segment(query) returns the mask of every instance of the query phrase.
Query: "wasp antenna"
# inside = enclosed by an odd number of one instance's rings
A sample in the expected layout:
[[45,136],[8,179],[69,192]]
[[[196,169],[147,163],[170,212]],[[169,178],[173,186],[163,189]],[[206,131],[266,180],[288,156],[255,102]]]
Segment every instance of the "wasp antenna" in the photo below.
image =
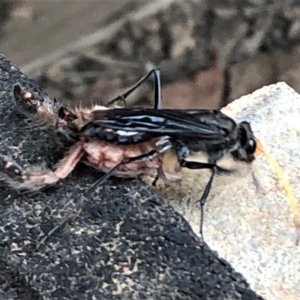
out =
[[256,139],[257,147],[257,152],[263,153],[272,166],[278,177],[279,178],[282,185],[286,191],[289,200],[289,204],[293,213],[294,217],[294,224],[297,230],[297,234],[296,245],[299,243],[300,235],[300,217],[298,209],[298,204],[296,198],[295,198],[291,188],[290,184],[286,178],[279,165],[275,159],[271,156],[269,152],[265,149],[260,141]]

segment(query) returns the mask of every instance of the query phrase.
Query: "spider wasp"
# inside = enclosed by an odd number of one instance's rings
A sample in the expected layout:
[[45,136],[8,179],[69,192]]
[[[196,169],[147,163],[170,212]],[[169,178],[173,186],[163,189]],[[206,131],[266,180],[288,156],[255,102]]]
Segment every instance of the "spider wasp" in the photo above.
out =
[[[84,196],[89,197],[97,187],[101,185],[112,175],[131,177],[146,173],[151,169],[156,169],[163,177],[163,155],[172,149],[181,168],[196,169],[208,169],[212,171],[208,182],[199,201],[201,207],[200,236],[203,241],[203,224],[204,206],[210,192],[214,178],[218,174],[229,174],[235,171],[218,167],[218,162],[226,155],[230,155],[233,160],[245,163],[249,165],[255,160],[255,155],[260,152],[265,153],[273,165],[283,184],[288,193],[296,227],[300,227],[297,205],[288,185],[276,162],[272,160],[259,141],[254,135],[249,123],[245,121],[237,123],[219,110],[194,110],[162,109],[162,103],[160,73],[159,69],[153,69],[130,89],[122,95],[113,99],[104,107],[96,106],[91,109],[71,109],[49,99],[38,99],[32,92],[23,91],[17,83],[12,89],[17,103],[26,111],[44,118],[53,128],[66,144],[71,145],[68,153],[55,171],[45,170],[24,170],[14,161],[6,157],[0,157],[0,169],[10,178],[9,183],[16,188],[23,188],[38,189],[46,185],[53,184],[70,174],[80,160],[106,173],[86,191]],[[154,108],[107,108],[118,101],[126,102],[126,98],[153,74],[155,79],[154,98]],[[189,155],[198,152],[206,153],[208,159],[207,163],[186,160]]]

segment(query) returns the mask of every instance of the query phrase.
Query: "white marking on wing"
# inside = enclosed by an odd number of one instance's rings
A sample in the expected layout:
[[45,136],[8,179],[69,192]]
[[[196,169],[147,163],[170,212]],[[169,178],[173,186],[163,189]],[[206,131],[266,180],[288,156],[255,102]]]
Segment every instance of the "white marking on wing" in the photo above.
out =
[[117,134],[121,136],[131,136],[139,134],[137,133],[139,132],[129,131],[117,130],[119,131],[116,131]]

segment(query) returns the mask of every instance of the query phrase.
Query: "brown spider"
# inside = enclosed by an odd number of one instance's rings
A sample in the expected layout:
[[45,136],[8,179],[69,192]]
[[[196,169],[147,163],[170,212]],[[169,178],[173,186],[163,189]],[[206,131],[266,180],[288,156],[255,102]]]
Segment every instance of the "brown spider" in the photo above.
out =
[[[71,109],[61,105],[55,98],[52,102],[48,97],[45,99],[40,99],[38,95],[32,92],[22,89],[18,84],[13,87],[13,92],[15,100],[18,106],[22,108],[22,112],[32,117],[36,116],[48,124],[56,132],[60,143],[69,150],[64,158],[59,162],[56,169],[52,170],[41,167],[29,167],[24,169],[15,161],[11,158],[6,156],[0,155],[0,170],[3,174],[5,179],[9,185],[16,189],[26,189],[34,191],[38,190],[48,185],[54,184],[60,180],[66,178],[74,169],[77,163],[81,161],[90,166],[105,173],[110,170],[121,161],[127,158],[139,156],[150,151],[161,138],[154,138],[149,141],[131,145],[117,145],[108,141],[88,137],[79,135],[79,132],[84,126],[95,119],[99,113],[107,111],[110,107],[106,107],[121,101],[125,102],[128,95],[132,92],[152,74],[153,70],[128,91],[122,95],[110,101],[107,106],[99,106],[97,105],[90,109],[80,108]],[[120,177],[134,177],[148,173],[152,170],[157,170],[158,177],[167,178],[162,169],[163,160],[167,161],[170,155],[166,156],[162,153],[145,160],[138,160],[121,165],[119,169],[114,172],[114,175]]]

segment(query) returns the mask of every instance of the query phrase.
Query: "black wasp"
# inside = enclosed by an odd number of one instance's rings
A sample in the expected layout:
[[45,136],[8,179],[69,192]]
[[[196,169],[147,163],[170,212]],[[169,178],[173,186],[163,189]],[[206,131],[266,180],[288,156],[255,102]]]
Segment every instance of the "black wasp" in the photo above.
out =
[[[55,171],[35,168],[24,169],[9,157],[0,156],[0,171],[5,174],[6,181],[15,188],[27,188],[36,190],[46,185],[53,184],[69,175],[80,160],[97,169],[102,171],[106,174],[101,178],[85,192],[85,197],[89,197],[94,190],[112,175],[130,177],[146,173],[152,169],[160,170],[162,163],[161,156],[170,149],[174,150],[179,166],[190,169],[211,169],[211,176],[200,198],[201,212],[200,234],[203,238],[203,223],[204,205],[210,192],[213,180],[216,174],[228,174],[234,172],[220,167],[217,162],[227,155],[231,156],[233,160],[250,164],[254,161],[256,152],[266,152],[253,134],[250,124],[244,121],[238,124],[232,119],[218,110],[194,110],[162,109],[162,102],[160,73],[159,69],[152,69],[149,73],[136,83],[130,90],[110,101],[106,107],[95,106],[91,109],[72,109],[62,105],[57,100],[41,99],[33,93],[22,89],[18,84],[14,86],[13,93],[17,104],[28,114],[34,114],[43,118],[69,146],[68,153],[58,165]],[[127,97],[153,74],[155,79],[154,98],[154,108],[107,108],[120,100],[125,103]],[[206,153],[208,159],[207,163],[186,160],[189,155],[198,152]],[[298,215],[297,209],[294,209],[296,200],[288,192],[294,215]],[[288,190],[276,162],[272,161],[286,189]],[[299,219],[295,217],[295,223],[300,224]]]
[[[122,165],[138,160],[148,160],[157,155],[161,154],[170,149],[174,149],[180,166],[191,169],[211,169],[211,175],[200,199],[201,209],[201,215],[200,234],[203,235],[203,223],[204,205],[209,194],[215,174],[230,173],[234,170],[227,170],[222,168],[217,165],[218,161],[228,154],[230,154],[234,160],[240,161],[250,164],[254,161],[257,146],[256,141],[249,123],[244,121],[238,124],[235,121],[218,110],[194,110],[162,109],[162,100],[159,70],[154,69],[147,76],[154,72],[155,80],[155,103],[153,109],[139,108],[126,108],[95,111],[91,122],[82,127],[81,134],[88,137],[107,141],[119,145],[132,145],[146,142],[158,138],[160,138],[156,143],[154,148],[148,152],[138,156],[127,158],[117,164],[110,170],[91,187],[86,192],[87,197],[94,191],[96,187],[102,184]],[[185,159],[194,152],[203,152],[207,154],[208,159],[207,163],[188,161]]]

